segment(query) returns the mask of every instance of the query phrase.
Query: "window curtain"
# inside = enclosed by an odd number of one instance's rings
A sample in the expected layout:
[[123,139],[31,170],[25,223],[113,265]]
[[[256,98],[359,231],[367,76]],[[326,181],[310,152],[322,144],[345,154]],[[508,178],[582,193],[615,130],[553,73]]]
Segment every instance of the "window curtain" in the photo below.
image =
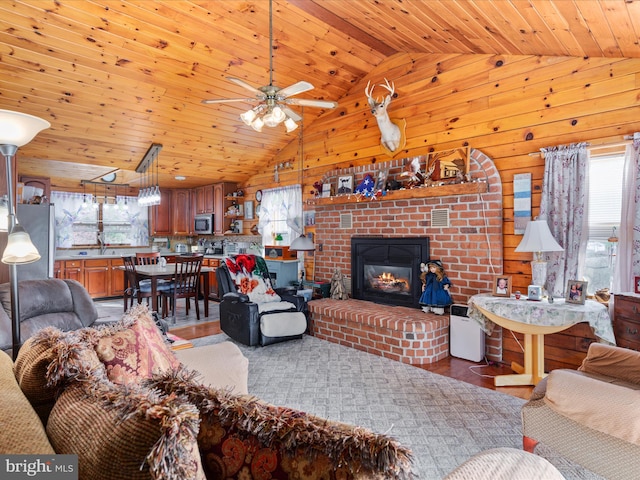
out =
[[618,238],[619,239],[612,286],[613,293],[628,292],[634,292],[634,276],[640,276],[640,148],[640,131],[633,134],[633,143],[626,146],[623,176],[623,182],[621,222]]
[[81,221],[89,223],[97,223],[98,219],[97,214],[97,209],[89,208],[83,208],[84,203],[86,198],[87,205],[92,205],[94,196],[90,194],[56,191],[51,191],[51,203],[54,204],[55,218],[55,248],[72,248],[74,239],[73,232],[73,223]]
[[274,242],[274,237],[276,233],[286,233],[288,236],[289,243],[303,233],[302,220],[302,194],[300,185],[291,186],[264,190],[260,208],[258,228],[261,235],[263,245],[272,245]]
[[545,165],[540,213],[540,218],[546,218],[552,234],[558,243],[564,248],[564,252],[550,252],[546,254],[548,263],[547,290],[555,296],[562,297],[568,280],[577,279],[580,268],[584,263],[588,238],[588,181],[589,153],[586,142],[564,146],[556,146],[541,149],[545,160]]

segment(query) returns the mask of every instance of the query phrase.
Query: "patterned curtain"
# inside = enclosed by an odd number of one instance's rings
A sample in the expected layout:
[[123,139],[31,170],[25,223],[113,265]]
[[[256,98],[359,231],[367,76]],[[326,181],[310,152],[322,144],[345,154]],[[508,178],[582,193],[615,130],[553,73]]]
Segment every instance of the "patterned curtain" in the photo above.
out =
[[548,264],[547,290],[555,296],[562,297],[568,280],[578,279],[579,266],[584,262],[588,237],[588,176],[589,154],[586,142],[564,146],[556,146],[541,149],[545,160],[545,165],[540,213],[540,218],[546,218],[553,236],[564,249],[564,252],[546,253]]
[[303,233],[302,212],[302,193],[300,185],[295,185],[284,187],[264,190],[260,208],[258,229],[262,236],[262,241],[263,245],[272,245],[274,241],[274,237],[276,233],[283,234],[283,239],[286,245]]
[[634,292],[634,276],[640,276],[640,151],[640,133],[636,132],[633,137],[633,142],[626,147],[623,177],[622,208],[620,231],[613,281],[613,293],[628,292]]
[[97,224],[98,220],[98,213],[97,209],[83,207],[83,205],[92,205],[94,198],[92,194],[88,194],[56,191],[51,191],[51,203],[55,205],[55,248],[69,248],[73,246],[73,222],[80,221]]

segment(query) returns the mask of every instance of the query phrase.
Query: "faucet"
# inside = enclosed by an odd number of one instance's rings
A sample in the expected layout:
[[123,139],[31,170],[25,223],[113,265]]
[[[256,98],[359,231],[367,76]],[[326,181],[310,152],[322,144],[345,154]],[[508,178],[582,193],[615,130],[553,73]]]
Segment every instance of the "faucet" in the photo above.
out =
[[100,249],[99,253],[100,255],[104,255],[107,247],[107,244],[104,242],[103,237],[103,233],[101,232],[99,232],[97,238],[99,246],[100,244]]

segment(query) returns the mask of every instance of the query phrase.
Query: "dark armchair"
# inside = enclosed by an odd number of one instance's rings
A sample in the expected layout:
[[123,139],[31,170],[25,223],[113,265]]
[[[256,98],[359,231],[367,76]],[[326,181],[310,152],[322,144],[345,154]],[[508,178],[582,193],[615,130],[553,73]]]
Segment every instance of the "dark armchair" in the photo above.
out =
[[307,303],[303,296],[296,295],[295,287],[273,289],[265,259],[255,255],[239,254],[225,258],[216,271],[220,299],[220,326],[223,332],[233,339],[248,346],[267,345],[293,339],[299,339],[308,328],[307,319]]

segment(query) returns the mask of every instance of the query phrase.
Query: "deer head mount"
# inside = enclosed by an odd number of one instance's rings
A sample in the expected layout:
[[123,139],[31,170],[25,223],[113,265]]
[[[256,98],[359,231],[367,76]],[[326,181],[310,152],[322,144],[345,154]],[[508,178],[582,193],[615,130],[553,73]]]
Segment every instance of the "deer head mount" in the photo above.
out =
[[385,84],[378,85],[386,89],[389,93],[380,100],[373,97],[374,84],[372,87],[369,80],[365,91],[372,114],[376,119],[381,135],[381,143],[383,147],[390,155],[404,147],[405,140],[404,137],[404,128],[406,124],[405,119],[397,120],[390,119],[387,110],[395,91],[395,87],[393,83],[389,85],[389,81],[385,78]]

